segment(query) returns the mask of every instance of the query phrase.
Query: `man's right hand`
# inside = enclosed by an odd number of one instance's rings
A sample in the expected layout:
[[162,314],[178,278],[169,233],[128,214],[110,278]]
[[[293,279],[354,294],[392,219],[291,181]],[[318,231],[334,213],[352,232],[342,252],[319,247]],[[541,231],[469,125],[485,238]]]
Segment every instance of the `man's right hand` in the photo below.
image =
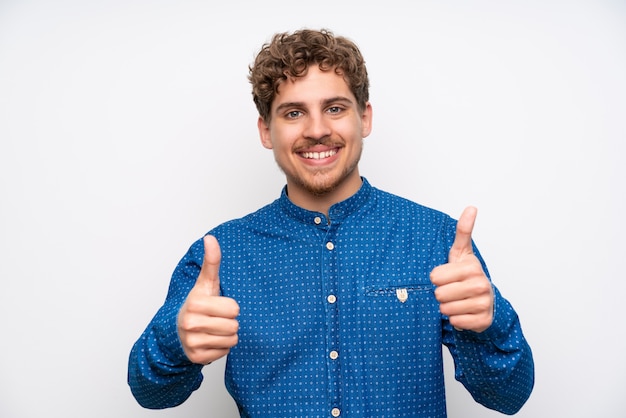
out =
[[191,290],[179,312],[178,319],[178,333],[185,353],[191,362],[206,365],[228,354],[231,348],[237,344],[239,324],[236,318],[239,313],[239,306],[235,300],[231,298],[220,296],[220,286],[219,271],[221,259],[221,252],[217,238],[207,234],[204,238],[204,245],[205,253],[200,273],[194,286]]

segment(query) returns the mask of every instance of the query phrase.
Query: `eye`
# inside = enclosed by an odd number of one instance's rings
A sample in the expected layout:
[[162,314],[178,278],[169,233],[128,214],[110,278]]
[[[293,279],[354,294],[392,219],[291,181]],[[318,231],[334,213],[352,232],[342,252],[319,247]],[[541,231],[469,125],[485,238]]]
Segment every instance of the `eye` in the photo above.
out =
[[331,114],[336,114],[340,113],[343,109],[341,107],[337,106],[332,106],[327,109],[327,112]]
[[302,115],[302,112],[297,110],[294,110],[287,112],[285,115],[287,119],[295,119]]

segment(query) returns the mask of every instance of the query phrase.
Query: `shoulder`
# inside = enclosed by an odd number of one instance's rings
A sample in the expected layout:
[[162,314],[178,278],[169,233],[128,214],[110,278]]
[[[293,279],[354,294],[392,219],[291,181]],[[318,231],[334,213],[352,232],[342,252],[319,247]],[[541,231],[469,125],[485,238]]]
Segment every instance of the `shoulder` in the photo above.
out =
[[429,207],[393,193],[388,192],[377,188],[373,188],[375,197],[376,205],[380,210],[384,210],[386,213],[393,214],[397,216],[407,216],[412,219],[438,223],[448,224],[455,221],[449,215],[442,211]]
[[280,207],[278,199],[253,212],[241,217],[230,220],[223,223],[210,230],[208,233],[215,236],[220,240],[240,237],[246,234],[246,231],[252,231],[260,229],[265,229],[276,223],[277,216],[280,216]]

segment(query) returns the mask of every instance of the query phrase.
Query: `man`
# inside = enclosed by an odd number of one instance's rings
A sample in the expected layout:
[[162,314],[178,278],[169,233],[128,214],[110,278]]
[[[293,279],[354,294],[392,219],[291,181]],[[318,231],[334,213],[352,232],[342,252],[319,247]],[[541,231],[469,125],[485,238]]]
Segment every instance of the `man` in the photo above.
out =
[[259,112],[258,128],[263,146],[274,151],[275,160],[286,175],[286,186],[278,200],[245,217],[222,224],[192,245],[174,272],[166,301],[133,347],[129,363],[129,383],[138,403],[149,408],[165,408],[181,404],[202,383],[201,367],[227,355],[226,384],[243,417],[446,417],[441,345],[447,346],[455,361],[456,377],[482,405],[509,414],[517,412],[529,397],[534,381],[533,359],[514,310],[491,283],[484,261],[470,239],[477,209],[468,207],[457,222],[444,214],[374,188],[359,172],[358,165],[364,141],[372,128],[372,107],[369,102],[367,69],[358,48],[350,41],[326,31],[303,30],[277,35],[263,47],[249,71],[254,100]]

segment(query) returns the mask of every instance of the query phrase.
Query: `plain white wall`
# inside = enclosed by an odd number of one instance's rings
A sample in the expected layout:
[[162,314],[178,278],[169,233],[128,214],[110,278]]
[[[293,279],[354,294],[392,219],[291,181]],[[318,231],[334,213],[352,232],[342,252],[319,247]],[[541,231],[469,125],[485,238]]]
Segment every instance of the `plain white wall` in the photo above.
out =
[[[0,416],[4,418],[43,417],[237,417],[236,411],[222,384],[223,361],[205,369],[205,384],[183,406],[162,412],[145,411],[135,403],[126,384],[126,361],[131,346],[164,299],[171,272],[190,244],[214,225],[249,212],[276,198],[284,181],[269,152],[261,147],[256,130],[256,115],[246,78],[248,65],[259,48],[274,32],[306,27],[327,27],[358,42],[369,65],[375,122],[364,153],[361,171],[375,185],[457,216],[468,203],[480,207],[475,238],[501,291],[515,304],[536,358],[536,389],[519,417],[626,417],[626,333],[623,318],[625,228],[626,52],[626,4],[622,1],[384,1],[248,2],[170,1],[1,0],[0,7]],[[449,416],[466,418],[500,416],[477,405],[452,377],[447,357]]]

